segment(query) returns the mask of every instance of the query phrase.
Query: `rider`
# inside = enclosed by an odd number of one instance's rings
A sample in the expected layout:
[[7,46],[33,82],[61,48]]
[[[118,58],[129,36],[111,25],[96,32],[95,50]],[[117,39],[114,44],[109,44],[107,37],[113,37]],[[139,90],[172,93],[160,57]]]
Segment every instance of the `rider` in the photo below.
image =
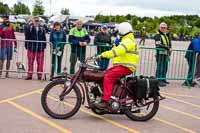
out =
[[127,22],[122,22],[124,23],[120,23],[117,28],[120,36],[120,43],[117,47],[113,47],[111,50],[104,52],[100,55],[97,57],[102,58],[113,58],[113,67],[110,68],[105,71],[104,81],[103,83],[104,91],[104,95],[101,101],[101,102],[95,104],[98,108],[102,108],[101,109],[106,107],[110,105],[109,104],[110,96],[112,95],[113,85],[118,79],[126,75],[130,75],[131,73],[135,72],[137,64],[138,64],[138,59],[139,57],[137,49],[137,45],[134,41],[134,36],[132,26]]

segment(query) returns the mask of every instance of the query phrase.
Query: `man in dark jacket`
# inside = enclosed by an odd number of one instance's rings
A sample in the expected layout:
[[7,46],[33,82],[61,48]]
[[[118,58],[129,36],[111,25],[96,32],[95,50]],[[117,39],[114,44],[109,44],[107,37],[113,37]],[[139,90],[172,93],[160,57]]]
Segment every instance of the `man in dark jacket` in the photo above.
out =
[[[198,32],[192,40],[189,46],[188,47],[188,51],[186,53],[185,57],[187,61],[189,66],[188,71],[188,73],[187,80],[182,84],[185,85],[187,86],[188,85],[192,86],[196,84],[194,83],[193,82],[194,71],[195,61],[196,53],[198,53],[199,55],[200,51],[200,33]],[[196,67],[198,74],[197,73],[197,78],[199,78],[199,69],[200,68]],[[196,62],[197,64],[196,65],[198,66],[199,61],[197,57],[197,62]]]
[[88,33],[86,29],[82,27],[83,25],[83,24],[82,20],[77,20],[76,25],[76,27],[75,27],[70,30],[69,37],[69,41],[71,44],[71,49],[70,64],[71,62],[70,67],[70,74],[74,74],[75,69],[75,65],[77,61],[77,57],[81,62],[85,60],[86,49],[86,45],[90,42],[90,39]]
[[31,80],[32,78],[34,63],[35,58],[36,58],[37,64],[38,80],[41,80],[42,76],[44,60],[44,50],[46,47],[46,43],[44,42],[37,42],[40,41],[46,41],[45,30],[44,28],[39,25],[39,17],[35,16],[37,17],[34,17],[34,23],[29,25],[28,26],[25,31],[25,40],[30,40],[25,43],[25,48],[27,49],[28,63],[28,75],[26,79],[24,80]]
[[171,48],[171,41],[168,33],[168,29],[167,29],[168,27],[166,23],[162,22],[160,25],[160,28],[157,35],[155,35],[154,40],[155,38],[155,42],[156,48],[158,48],[156,52],[156,61],[157,63],[156,76],[159,80],[159,86],[162,87],[166,86],[166,84],[170,83],[166,81],[166,76],[168,68],[168,64],[169,58],[171,54],[172,49]]
[[[111,48],[111,37],[107,32],[107,27],[108,29],[107,25],[102,25],[101,27],[101,31],[97,34],[96,35],[94,40],[94,44],[97,45],[98,45],[97,48],[97,54],[99,55],[104,52],[107,51],[109,51]],[[106,70],[109,64],[109,59],[101,59],[103,60],[99,61],[99,66],[100,66],[102,70]]]

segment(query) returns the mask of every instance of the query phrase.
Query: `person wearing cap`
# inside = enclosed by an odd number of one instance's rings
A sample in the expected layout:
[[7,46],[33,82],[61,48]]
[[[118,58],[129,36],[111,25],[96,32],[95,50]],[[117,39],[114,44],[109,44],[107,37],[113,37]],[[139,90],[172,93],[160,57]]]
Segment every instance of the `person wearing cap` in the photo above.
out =
[[[106,24],[103,24],[101,27],[101,31],[98,33],[96,35],[94,39],[94,44],[97,45],[97,53],[98,55],[106,51],[110,50],[112,45],[111,44],[111,37],[108,33],[108,28]],[[109,59],[102,59],[102,60],[98,62],[98,63],[102,70],[106,70],[108,67],[109,63]]]
[[65,43],[61,43],[64,42],[66,42],[66,33],[62,28],[61,24],[59,22],[55,22],[54,24],[54,28],[51,32],[50,37],[50,42],[51,42],[53,46],[51,47],[52,49],[52,65],[51,76],[50,76],[52,80],[53,75],[54,77],[54,73],[56,66],[57,63],[57,74],[61,73],[61,66],[63,54]]
[[[28,26],[25,30],[25,40],[31,40],[26,42],[28,43],[25,43],[25,48],[27,49],[28,63],[28,74],[25,80],[31,80],[32,78],[34,66],[34,62],[36,58],[37,64],[37,76],[38,80],[40,80],[42,79],[42,75],[44,62],[44,51],[46,48],[46,32],[43,26],[40,25],[39,18],[40,17],[36,16],[34,18],[34,22],[28,25]],[[42,41],[44,42],[41,42]]]
[[4,17],[3,15],[3,24],[0,25],[0,37],[5,40],[1,40],[0,45],[0,77],[3,78],[5,78],[3,77],[2,76],[2,71],[5,59],[6,61],[6,72],[7,70],[5,77],[9,77],[9,73],[8,72],[10,68],[10,64],[12,59],[13,53],[13,42],[14,44],[15,51],[14,49],[15,52],[17,48],[17,42],[12,40],[6,40],[7,39],[16,39],[13,26],[10,24],[9,20],[9,16],[5,15]]
[[156,60],[157,64],[156,73],[156,77],[158,78],[159,82],[159,86],[162,87],[163,87],[170,83],[166,81],[166,76],[168,68],[168,64],[169,58],[171,54],[172,49],[171,46],[171,40],[169,36],[167,23],[163,22],[161,23],[160,24],[160,28],[154,38],[155,40],[155,44],[157,49],[156,52]]
[[146,28],[144,27],[142,27],[142,29],[140,33],[141,39],[139,43],[141,46],[141,43],[144,47],[145,43],[145,41],[147,34],[146,36],[147,32],[146,34]]
[[77,20],[76,23],[76,27],[75,27],[70,30],[69,37],[69,41],[71,44],[71,48],[70,65],[70,74],[74,74],[75,69],[75,65],[77,61],[77,57],[80,61],[81,62],[85,61],[86,51],[86,45],[90,42],[90,38],[86,29],[84,28],[83,27],[83,21],[81,20]]
[[[185,57],[188,63],[189,68],[188,69],[188,73],[187,80],[185,80],[185,82],[181,85],[190,86],[196,86],[194,85],[197,83],[193,82],[194,71],[195,59],[197,52],[198,54],[196,60],[196,76],[195,74],[196,78],[195,76],[196,79],[200,78],[200,56],[199,58],[200,54],[200,32],[196,32],[194,37],[188,47]],[[191,52],[192,51],[194,52]]]
[[113,84],[119,79],[124,76],[129,75],[136,71],[136,66],[138,65],[139,53],[138,55],[137,45],[134,40],[134,36],[132,26],[127,22],[122,22],[124,23],[120,23],[117,28],[119,33],[121,42],[120,43],[118,46],[114,47],[110,50],[102,53],[98,56],[96,57],[101,58],[105,58],[109,59],[112,58],[113,60],[113,67],[110,68],[105,71],[105,74],[103,84],[104,90],[104,94],[101,101],[98,103],[93,104],[98,108],[101,109],[108,107],[113,88]]

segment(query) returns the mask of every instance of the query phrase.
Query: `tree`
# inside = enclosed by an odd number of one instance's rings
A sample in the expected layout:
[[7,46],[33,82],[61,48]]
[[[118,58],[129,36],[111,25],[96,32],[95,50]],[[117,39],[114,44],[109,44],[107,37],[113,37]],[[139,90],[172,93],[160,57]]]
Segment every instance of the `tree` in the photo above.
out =
[[69,9],[65,8],[64,7],[61,11],[61,14],[66,15],[70,15]]
[[43,5],[42,6],[42,1],[36,0],[35,5],[34,3],[34,8],[32,14],[35,16],[39,15],[43,15],[45,11]]
[[14,14],[18,15],[19,14],[29,14],[30,16],[30,12],[29,7],[24,4],[20,2],[16,3],[18,4],[14,4],[13,10]]
[[199,29],[200,27],[200,18],[196,19],[196,21],[194,23],[194,25],[198,27]]
[[125,17],[129,20],[131,20],[131,16],[132,18],[131,14],[127,14]]
[[98,14],[95,18],[96,21],[103,23],[108,23],[110,20],[110,16],[105,16]]
[[7,4],[2,4],[4,3],[0,2],[0,14],[9,14],[10,12],[10,10]]
[[130,22],[133,28],[135,29],[136,25],[137,27],[138,21],[137,17],[132,17]]
[[116,18],[116,22],[120,23],[123,22],[127,22],[128,21],[126,17],[117,15]]

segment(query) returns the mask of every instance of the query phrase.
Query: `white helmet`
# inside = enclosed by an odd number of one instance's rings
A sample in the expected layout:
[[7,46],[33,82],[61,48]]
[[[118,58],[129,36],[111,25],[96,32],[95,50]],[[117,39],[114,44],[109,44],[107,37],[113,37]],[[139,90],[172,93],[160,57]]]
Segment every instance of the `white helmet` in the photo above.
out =
[[117,27],[117,29],[119,33],[119,35],[124,35],[130,32],[133,32],[132,26],[127,22],[124,22],[120,23]]

